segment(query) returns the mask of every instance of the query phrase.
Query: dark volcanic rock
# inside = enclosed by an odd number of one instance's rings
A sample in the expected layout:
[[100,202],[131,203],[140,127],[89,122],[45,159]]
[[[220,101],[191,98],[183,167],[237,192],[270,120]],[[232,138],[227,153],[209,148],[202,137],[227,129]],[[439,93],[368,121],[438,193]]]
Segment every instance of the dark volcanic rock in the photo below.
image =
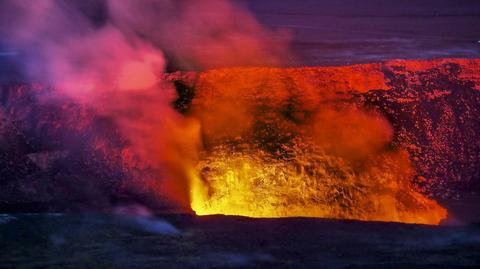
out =
[[368,268],[402,269],[407,268],[427,269],[438,268],[479,268],[480,228],[473,226],[429,226],[394,223],[364,222],[295,218],[271,219],[254,219],[231,216],[194,217],[186,215],[163,215],[157,218],[99,215],[57,214],[0,214],[0,259],[2,267],[7,268],[209,268],[323,268],[327,269]]
[[406,64],[399,63],[383,67],[390,91],[374,90],[363,94],[365,104],[372,105],[382,111],[394,126],[396,134],[394,144],[404,148],[408,151],[418,173],[417,180],[418,184],[425,186],[436,197],[445,197],[460,196],[470,192],[478,192],[480,188],[480,169],[479,165],[480,157],[480,91],[477,91],[475,82],[461,77],[462,69],[467,68],[459,63],[447,62],[421,70],[413,70]]
[[[46,210],[91,209],[101,210],[109,207],[117,201],[133,201],[137,199],[136,189],[129,185],[136,172],[135,164],[128,155],[128,143],[120,137],[111,119],[99,117],[90,109],[68,100],[53,100],[43,97],[51,93],[50,89],[34,85],[3,87],[0,111],[0,198],[0,211],[42,211]],[[148,196],[148,191],[143,191],[140,196]]]

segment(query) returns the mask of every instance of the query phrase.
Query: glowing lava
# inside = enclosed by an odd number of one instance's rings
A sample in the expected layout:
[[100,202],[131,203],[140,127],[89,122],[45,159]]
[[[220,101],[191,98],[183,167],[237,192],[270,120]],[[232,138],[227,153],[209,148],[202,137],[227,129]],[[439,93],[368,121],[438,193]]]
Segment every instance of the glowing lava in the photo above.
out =
[[255,217],[293,217],[297,216],[431,224],[437,224],[447,216],[447,211],[433,200],[423,195],[412,182],[414,173],[407,155],[402,149],[391,149],[392,129],[386,120],[375,112],[368,112],[358,107],[350,100],[346,100],[344,95],[337,96],[324,91],[295,86],[285,87],[286,78],[276,78],[274,69],[240,69],[229,73],[224,70],[207,72],[199,80],[192,113],[201,123],[204,148],[200,155],[200,160],[192,174],[190,189],[191,208],[199,215],[222,214]]
[[392,221],[410,223],[438,224],[446,215],[446,211],[434,201],[422,195],[410,182],[411,176],[405,174],[402,170],[408,167],[391,164],[398,156],[382,156],[382,165],[364,171],[360,171],[347,164],[342,158],[326,155],[318,151],[305,150],[290,160],[279,160],[260,150],[249,152],[231,152],[225,148],[219,148],[199,164],[200,177],[194,178],[191,201],[192,209],[199,215],[222,214],[255,217],[292,217],[296,216],[385,221]]

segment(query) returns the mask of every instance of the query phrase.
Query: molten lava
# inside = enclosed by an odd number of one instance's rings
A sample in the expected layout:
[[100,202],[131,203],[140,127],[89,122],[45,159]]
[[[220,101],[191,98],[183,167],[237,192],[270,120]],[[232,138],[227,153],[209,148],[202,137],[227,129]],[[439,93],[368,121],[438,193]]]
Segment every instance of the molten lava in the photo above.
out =
[[377,113],[357,106],[353,101],[340,94],[300,86],[284,77],[278,77],[275,69],[240,69],[230,72],[220,70],[203,73],[197,81],[197,95],[193,102],[191,114],[200,121],[204,148],[200,155],[200,159],[192,174],[190,188],[191,208],[199,215],[222,214],[255,217],[291,217],[298,216],[432,224],[437,224],[448,215],[446,210],[433,200],[423,195],[412,182],[414,173],[407,155],[402,149],[391,149],[392,129],[386,120]]
[[[261,150],[245,153],[237,153],[224,149],[217,149],[215,154],[199,164],[200,178],[196,178],[192,186],[192,209],[199,215],[222,214],[255,217],[291,217],[298,216],[364,220],[393,221],[409,223],[417,223],[436,224],[446,216],[446,211],[434,201],[425,197],[410,183],[411,177],[399,176],[401,167],[387,167],[383,170],[377,168],[359,173],[340,158],[323,154],[319,152],[308,152],[287,161],[277,160]],[[392,161],[393,156],[384,161]]]

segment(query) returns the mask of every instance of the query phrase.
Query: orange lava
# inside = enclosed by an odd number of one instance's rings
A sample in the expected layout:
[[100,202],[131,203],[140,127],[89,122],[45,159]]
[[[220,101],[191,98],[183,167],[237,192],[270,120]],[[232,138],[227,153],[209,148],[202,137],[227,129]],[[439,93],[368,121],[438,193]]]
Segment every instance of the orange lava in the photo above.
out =
[[425,196],[412,182],[414,173],[407,155],[402,149],[391,149],[390,142],[393,132],[389,123],[379,114],[356,105],[346,93],[350,91],[365,91],[369,89],[386,89],[384,78],[377,65],[360,65],[348,67],[291,69],[263,68],[241,68],[212,70],[200,74],[196,83],[196,94],[190,114],[200,122],[203,146],[198,163],[190,172],[190,205],[198,215],[222,214],[255,217],[291,217],[298,216],[430,224],[439,224],[447,215],[447,211],[435,201]]

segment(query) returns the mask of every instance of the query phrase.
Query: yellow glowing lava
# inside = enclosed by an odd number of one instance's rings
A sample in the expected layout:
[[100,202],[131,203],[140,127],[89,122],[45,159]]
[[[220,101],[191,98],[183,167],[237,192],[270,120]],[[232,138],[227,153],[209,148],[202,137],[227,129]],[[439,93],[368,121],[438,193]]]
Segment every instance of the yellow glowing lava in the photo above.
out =
[[410,182],[410,175],[398,170],[406,168],[392,162],[394,158],[387,156],[382,160],[378,160],[373,169],[353,169],[340,158],[313,152],[300,152],[296,157],[289,160],[278,160],[261,151],[240,153],[231,152],[224,147],[221,147],[199,164],[200,175],[192,178],[191,193],[191,207],[199,215],[223,214],[256,217],[292,217],[297,216],[380,221],[390,221],[410,223],[437,224],[446,217],[446,211],[435,202],[419,193]]

